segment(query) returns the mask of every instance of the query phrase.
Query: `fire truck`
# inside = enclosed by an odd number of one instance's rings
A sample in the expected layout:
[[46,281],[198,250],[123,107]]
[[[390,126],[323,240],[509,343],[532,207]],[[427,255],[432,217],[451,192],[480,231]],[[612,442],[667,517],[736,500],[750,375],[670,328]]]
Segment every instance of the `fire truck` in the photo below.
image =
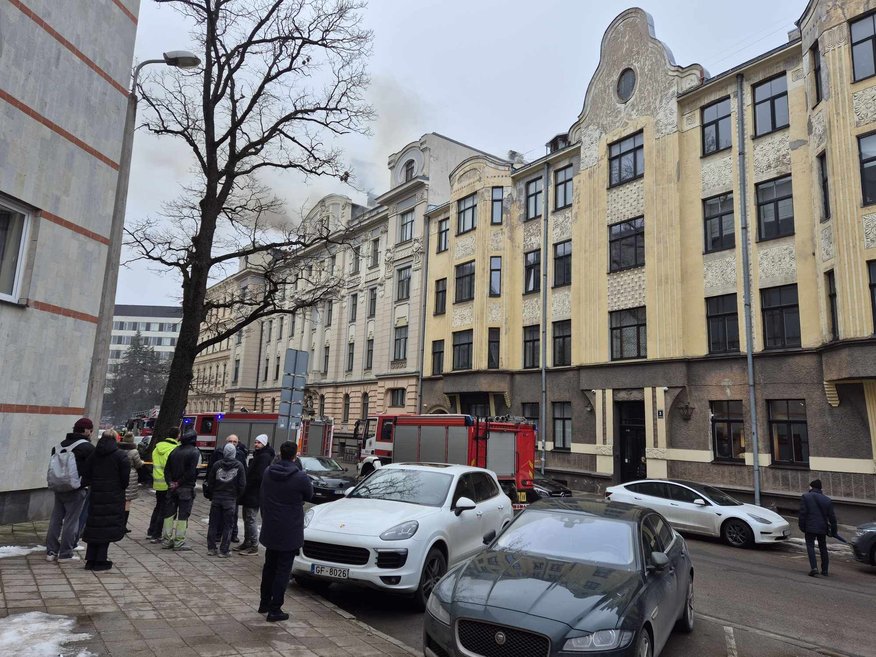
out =
[[143,437],[147,437],[152,435],[156,419],[157,419],[160,407],[156,406],[151,409],[134,413],[132,417],[126,421],[125,425],[126,429],[132,431],[137,435]]
[[361,448],[358,470],[361,477],[367,476],[376,469],[392,462],[427,462],[464,464],[493,470],[504,490],[515,504],[515,508],[520,508],[538,499],[533,487],[536,440],[535,427],[523,418],[507,416],[496,418],[479,418],[467,415],[378,415],[367,418],[360,436]]

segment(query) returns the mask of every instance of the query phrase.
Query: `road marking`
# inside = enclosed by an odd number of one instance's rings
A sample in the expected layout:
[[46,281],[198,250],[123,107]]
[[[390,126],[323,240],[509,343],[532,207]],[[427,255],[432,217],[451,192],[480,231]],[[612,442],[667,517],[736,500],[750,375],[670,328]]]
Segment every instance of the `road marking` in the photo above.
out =
[[724,626],[725,635],[725,639],[727,647],[727,657],[738,657],[737,649],[734,632],[733,628],[729,626]]

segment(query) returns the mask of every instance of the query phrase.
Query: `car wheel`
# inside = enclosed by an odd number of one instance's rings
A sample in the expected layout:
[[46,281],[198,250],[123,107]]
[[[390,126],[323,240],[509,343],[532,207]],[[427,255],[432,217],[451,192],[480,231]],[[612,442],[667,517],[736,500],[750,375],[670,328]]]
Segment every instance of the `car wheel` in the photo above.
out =
[[420,583],[415,595],[415,604],[420,611],[425,610],[430,594],[439,581],[447,571],[447,562],[442,552],[436,548],[432,548],[427,555],[421,572]]
[[294,578],[296,583],[303,588],[318,593],[324,593],[331,586],[331,582],[330,582],[307,576],[295,575]]
[[646,628],[642,628],[637,645],[635,653],[636,657],[653,657],[653,647],[651,641],[651,636]]
[[732,547],[743,548],[750,547],[754,542],[753,532],[747,523],[739,519],[733,518],[726,520],[722,527],[722,539]]
[[694,627],[694,614],[693,603],[694,599],[693,580],[691,579],[688,585],[684,606],[681,617],[678,620],[675,627],[676,630],[682,633],[689,633],[693,631]]

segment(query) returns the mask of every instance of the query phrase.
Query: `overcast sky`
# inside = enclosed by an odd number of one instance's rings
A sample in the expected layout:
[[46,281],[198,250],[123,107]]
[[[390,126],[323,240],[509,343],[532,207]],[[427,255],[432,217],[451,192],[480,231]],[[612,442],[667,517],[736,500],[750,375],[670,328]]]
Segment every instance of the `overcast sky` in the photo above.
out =
[[[369,70],[372,78],[370,100],[378,114],[370,138],[350,138],[345,145],[348,160],[363,187],[379,193],[389,188],[387,156],[427,132],[437,132],[501,157],[512,149],[532,160],[544,154],[544,145],[554,134],[567,131],[580,112],[588,83],[597,66],[601,37],[613,18],[632,4],[613,0],[387,0],[370,0],[364,19],[375,35]],[[806,0],[737,0],[730,2],[642,0],[638,4],[652,15],[656,35],[671,49],[679,66],[700,63],[713,76],[783,43],[805,7]],[[185,148],[138,131],[135,141],[126,221],[130,222],[159,212],[161,203],[177,196],[189,167]],[[159,57],[163,51],[192,48],[188,30],[176,12],[151,0],[142,0],[134,60]],[[179,279],[172,273],[153,271],[143,263],[136,263],[120,270],[117,303],[172,305],[180,301]],[[286,176],[275,191],[294,209],[332,192],[348,194],[355,202],[364,203],[364,196],[338,182],[327,180],[304,182]]]

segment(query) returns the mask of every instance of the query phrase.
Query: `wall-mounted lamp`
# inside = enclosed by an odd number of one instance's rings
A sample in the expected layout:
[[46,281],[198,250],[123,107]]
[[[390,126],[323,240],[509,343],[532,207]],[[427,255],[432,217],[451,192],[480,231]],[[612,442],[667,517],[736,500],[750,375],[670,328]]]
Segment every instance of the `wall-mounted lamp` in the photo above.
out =
[[683,420],[688,421],[690,420],[694,410],[696,408],[686,401],[678,407],[678,411],[681,416]]

